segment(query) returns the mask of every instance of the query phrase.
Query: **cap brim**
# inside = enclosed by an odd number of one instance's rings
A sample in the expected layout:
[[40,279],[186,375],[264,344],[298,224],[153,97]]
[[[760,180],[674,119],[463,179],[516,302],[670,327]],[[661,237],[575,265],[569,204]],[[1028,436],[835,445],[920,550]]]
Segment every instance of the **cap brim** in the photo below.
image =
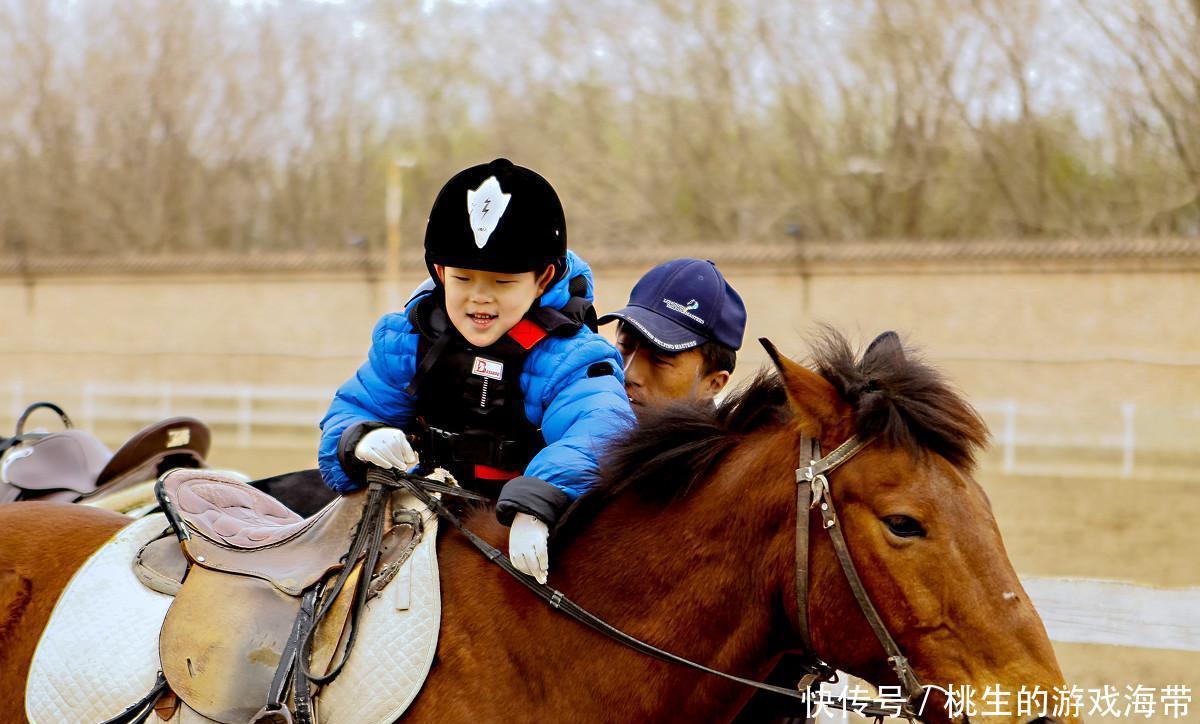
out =
[[604,315],[597,320],[600,325],[619,320],[628,324],[653,344],[666,352],[675,353],[694,348],[707,341],[703,335],[676,322],[652,310],[643,307],[630,305],[622,309]]

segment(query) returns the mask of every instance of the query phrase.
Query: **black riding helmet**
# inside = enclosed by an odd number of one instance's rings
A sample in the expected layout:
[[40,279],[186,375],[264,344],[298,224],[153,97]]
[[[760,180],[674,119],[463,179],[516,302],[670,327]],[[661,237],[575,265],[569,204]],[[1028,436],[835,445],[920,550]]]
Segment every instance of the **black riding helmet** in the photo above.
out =
[[547,265],[554,265],[558,277],[564,267],[567,245],[564,211],[556,192],[540,174],[504,159],[497,159],[489,163],[471,167],[458,173],[447,182],[436,198],[427,223],[425,238],[426,262],[435,284],[441,284],[434,268],[435,264],[503,273],[541,272]]

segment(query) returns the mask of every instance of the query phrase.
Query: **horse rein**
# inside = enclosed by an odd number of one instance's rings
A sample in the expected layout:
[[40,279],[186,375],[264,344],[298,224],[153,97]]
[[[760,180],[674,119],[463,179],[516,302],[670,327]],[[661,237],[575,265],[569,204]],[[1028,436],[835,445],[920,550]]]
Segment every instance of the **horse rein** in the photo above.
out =
[[919,717],[912,704],[924,694],[924,689],[874,607],[856,570],[840,527],[826,475],[861,451],[870,441],[851,437],[825,457],[820,457],[819,441],[802,434],[800,465],[796,470],[797,496],[796,551],[796,593],[800,636],[807,655],[804,665],[810,670],[793,689],[780,687],[720,671],[663,650],[622,631],[577,604],[561,592],[518,571],[503,553],[463,526],[461,520],[423,486],[423,478],[396,471],[370,471],[375,481],[382,481],[379,472],[394,475],[388,484],[401,486],[462,533],[481,553],[554,609],[617,642],[643,654],[791,699],[809,702],[820,683],[834,680],[835,670],[816,655],[811,643],[808,615],[809,510],[819,506],[825,530],[829,532],[835,552],[861,610],[882,646],[906,696],[906,703],[885,706],[846,697],[825,697],[820,700],[824,705],[876,718],[897,717],[913,720]]

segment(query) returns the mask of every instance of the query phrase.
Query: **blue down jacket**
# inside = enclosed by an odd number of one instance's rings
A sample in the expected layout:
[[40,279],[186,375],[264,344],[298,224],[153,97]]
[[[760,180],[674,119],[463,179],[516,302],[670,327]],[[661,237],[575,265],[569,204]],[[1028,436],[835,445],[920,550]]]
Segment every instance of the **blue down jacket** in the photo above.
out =
[[[611,438],[632,426],[634,420],[625,390],[620,356],[609,341],[584,327],[570,337],[547,336],[527,353],[520,380],[526,418],[541,431],[547,445],[531,459],[522,475],[506,483],[497,502],[497,515],[506,525],[517,512],[527,512],[552,525],[567,506],[590,485],[604,446]],[[343,494],[360,486],[348,476],[340,461],[353,455],[353,449],[343,437],[361,439],[363,427],[391,426],[405,429],[413,422],[415,398],[404,391],[416,371],[419,335],[405,312],[386,314],[376,325],[366,363],[338,389],[321,425],[319,465],[325,484]],[[587,281],[587,297],[592,300],[594,284],[589,266],[573,252],[568,252],[565,275],[541,296],[540,305],[560,309],[569,301],[569,280],[582,275]],[[611,367],[611,374],[596,375],[596,368]]]

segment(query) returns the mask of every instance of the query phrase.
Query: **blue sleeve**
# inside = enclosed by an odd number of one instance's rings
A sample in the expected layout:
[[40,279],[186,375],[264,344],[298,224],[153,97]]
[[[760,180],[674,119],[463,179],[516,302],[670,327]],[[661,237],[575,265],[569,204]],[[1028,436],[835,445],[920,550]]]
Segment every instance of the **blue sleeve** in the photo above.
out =
[[[558,343],[545,350],[545,359],[531,361],[549,364],[551,372],[543,385],[530,385],[530,393],[540,388],[541,417],[530,421],[540,425],[546,445],[528,464],[524,477],[542,480],[562,491],[569,500],[574,500],[592,484],[600,458],[610,441],[633,426],[634,418],[624,387],[623,371],[619,353],[605,338],[585,330],[566,340],[552,339],[546,341]],[[556,354],[555,346],[567,347],[567,351]]]
[[354,375],[339,387],[322,422],[318,461],[323,480],[328,486],[343,494],[361,486],[350,479],[339,461],[339,446],[342,435],[351,426],[364,422],[376,422],[402,428],[411,422],[416,399],[404,391],[415,372],[418,337],[406,316],[400,312],[384,316],[375,327],[367,360]]

